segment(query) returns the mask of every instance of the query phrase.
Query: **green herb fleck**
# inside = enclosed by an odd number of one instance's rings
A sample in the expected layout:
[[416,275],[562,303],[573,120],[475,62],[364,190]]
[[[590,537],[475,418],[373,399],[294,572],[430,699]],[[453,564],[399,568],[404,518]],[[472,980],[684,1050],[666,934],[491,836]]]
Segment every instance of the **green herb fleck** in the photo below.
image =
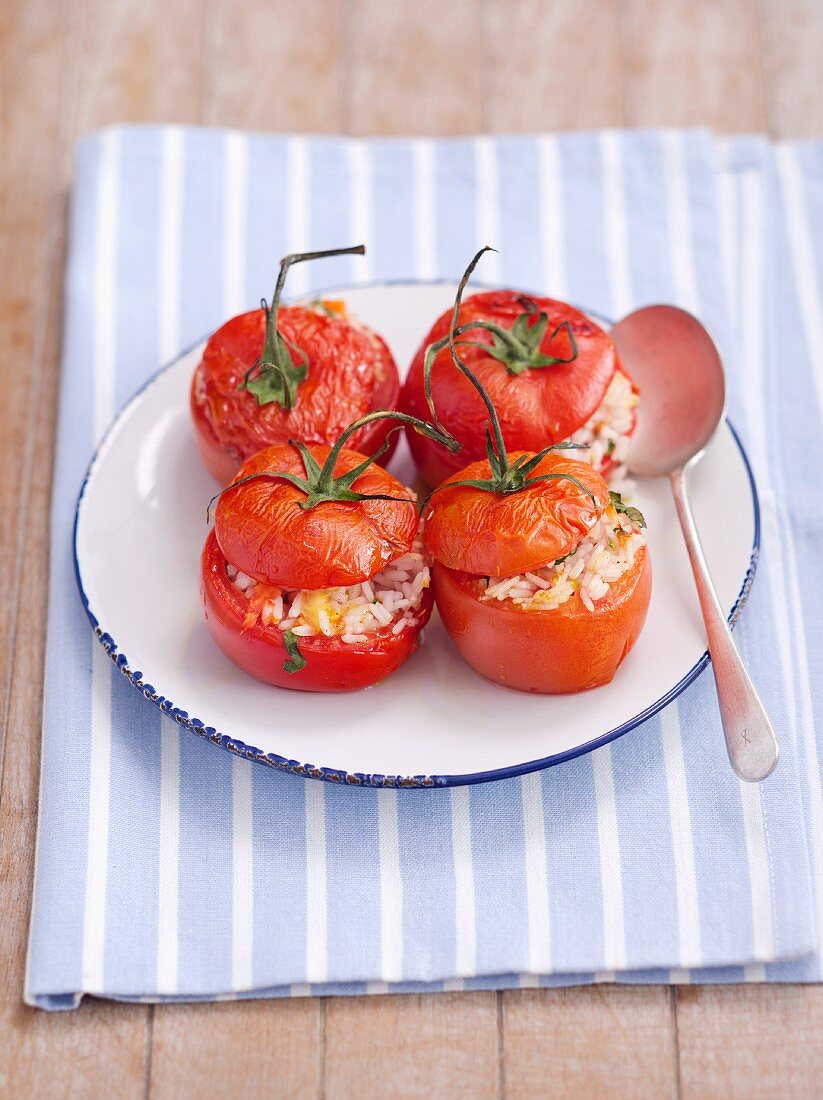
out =
[[627,505],[623,502],[620,494],[612,491],[610,493],[610,502],[612,506],[619,513],[625,514],[633,524],[642,528],[646,528],[646,522],[644,517],[638,509]]
[[307,664],[306,659],[300,651],[296,634],[291,630],[287,630],[283,635],[285,647],[290,659],[284,662],[283,668],[286,672],[292,674],[300,671]]

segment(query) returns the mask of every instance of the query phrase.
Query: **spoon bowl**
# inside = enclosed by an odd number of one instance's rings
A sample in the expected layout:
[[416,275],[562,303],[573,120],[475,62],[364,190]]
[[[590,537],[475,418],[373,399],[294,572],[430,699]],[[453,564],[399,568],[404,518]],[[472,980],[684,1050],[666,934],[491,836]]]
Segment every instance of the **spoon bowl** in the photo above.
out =
[[632,441],[630,460],[632,472],[641,477],[663,476],[684,467],[688,461],[703,451],[722,420],[725,404],[725,378],[719,351],[706,329],[691,313],[672,305],[652,305],[635,311],[615,325],[611,335],[642,395],[636,431]]

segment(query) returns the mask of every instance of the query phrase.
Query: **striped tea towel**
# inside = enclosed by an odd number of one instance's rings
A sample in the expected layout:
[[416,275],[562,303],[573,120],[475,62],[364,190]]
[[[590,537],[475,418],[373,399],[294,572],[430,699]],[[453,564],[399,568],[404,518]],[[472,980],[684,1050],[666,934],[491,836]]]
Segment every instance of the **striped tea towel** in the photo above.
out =
[[[823,274],[823,145],[770,145],[761,138],[716,142],[705,132],[636,132],[443,140],[348,140],[143,126],[107,129],[77,147],[54,502],[39,841],[26,999],[45,1008],[71,1008],[87,993],[123,999],[160,1000],[623,981],[816,980],[823,891],[823,815],[815,711],[823,697],[823,588],[818,584],[819,471],[823,466]],[[759,787],[739,783],[728,767],[710,675],[705,675],[662,713],[612,745],[543,773],[476,787],[414,791],[353,789],[297,779],[225,754],[159,715],[111,666],[89,628],[74,585],[70,539],[75,498],[91,450],[119,406],[161,364],[230,315],[257,304],[282,253],[365,239],[369,256],[295,268],[289,289],[392,277],[456,277],[480,243],[501,249],[485,261],[484,280],[538,288],[614,317],[648,301],[675,301],[697,312],[722,341],[730,374],[731,415],[753,459],[761,493],[763,542],[760,570],[736,636],[783,741],[781,766]]]

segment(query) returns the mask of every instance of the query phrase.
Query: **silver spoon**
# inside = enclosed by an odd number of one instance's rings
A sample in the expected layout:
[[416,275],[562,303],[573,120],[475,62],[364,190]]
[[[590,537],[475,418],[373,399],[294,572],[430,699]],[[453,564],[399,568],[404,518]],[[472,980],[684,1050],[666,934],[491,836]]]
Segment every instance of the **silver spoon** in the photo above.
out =
[[725,379],[719,352],[708,332],[693,315],[672,305],[654,305],[635,311],[616,324],[610,333],[625,364],[642,392],[640,413],[629,459],[631,472],[641,477],[669,477],[698,592],[707,636],[729,760],[740,778],[754,783],[771,774],[778,760],[779,749],[771,723],[742,662],[710,577],[687,496],[688,476],[702,456],[722,418],[725,401]]

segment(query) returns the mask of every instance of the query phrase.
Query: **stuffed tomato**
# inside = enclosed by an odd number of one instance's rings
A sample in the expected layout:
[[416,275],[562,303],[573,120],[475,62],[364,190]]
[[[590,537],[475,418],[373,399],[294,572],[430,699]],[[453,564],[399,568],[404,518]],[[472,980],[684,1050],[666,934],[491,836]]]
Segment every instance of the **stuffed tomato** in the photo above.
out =
[[[487,391],[496,408],[507,443],[512,449],[534,451],[564,440],[587,445],[581,458],[615,483],[622,479],[630,440],[635,427],[638,391],[621,365],[610,336],[590,318],[566,303],[509,290],[476,293],[462,302],[455,323],[456,343],[463,359]],[[427,352],[432,356],[431,393],[442,425],[464,445],[457,458],[416,435],[408,439],[422,479],[432,488],[470,461],[481,459],[485,454],[484,411],[481,398],[468,380],[451,369],[448,334],[452,318],[450,310],[438,318],[414,358],[401,395],[401,408],[415,415],[423,415],[427,404],[423,365]]]
[[[222,485],[231,481],[241,464],[263,447],[293,439],[330,446],[346,426],[359,417],[379,409],[391,409],[398,403],[400,386],[396,363],[381,336],[347,316],[343,301],[318,300],[304,305],[280,306],[280,299],[287,271],[293,263],[322,256],[363,251],[362,247],[284,257],[272,304],[231,318],[209,338],[192,380],[190,405],[199,451],[206,468]],[[352,447],[367,456],[378,451],[390,430],[385,419],[367,423],[352,440]]]
[[[610,492],[600,475],[582,463],[548,453],[533,469],[522,492],[497,498],[471,486],[446,483],[433,495],[425,531],[426,546],[434,561],[434,596],[446,630],[463,658],[480,674],[506,687],[547,694],[578,692],[608,683],[637,640],[644,623],[651,594],[651,569],[641,515]],[[489,462],[477,462],[451,479],[456,482],[490,477]],[[522,452],[508,455],[510,463],[522,460]]]
[[[483,250],[473,258],[459,285],[447,337],[451,369],[466,382],[481,403],[486,455],[450,476],[431,493],[424,514],[424,543],[432,559],[435,600],[445,627],[461,655],[477,672],[506,687],[547,694],[577,692],[608,683],[640,635],[650,599],[651,575],[642,515],[611,490],[594,466],[569,456],[585,452],[584,444],[562,441],[533,449],[507,449],[502,421],[490,392],[457,350],[462,292]],[[429,383],[434,360],[431,348],[424,355],[424,394],[437,426],[446,429]]]
[[207,538],[201,560],[201,589],[207,625],[213,639],[227,657],[253,676],[273,685],[308,691],[350,691],[376,684],[396,670],[413,652],[432,608],[428,563],[419,535],[419,519],[414,494],[369,457],[341,447],[364,424],[357,420],[332,448],[323,445],[279,444],[262,450],[243,465],[235,481],[219,495],[214,527]]

